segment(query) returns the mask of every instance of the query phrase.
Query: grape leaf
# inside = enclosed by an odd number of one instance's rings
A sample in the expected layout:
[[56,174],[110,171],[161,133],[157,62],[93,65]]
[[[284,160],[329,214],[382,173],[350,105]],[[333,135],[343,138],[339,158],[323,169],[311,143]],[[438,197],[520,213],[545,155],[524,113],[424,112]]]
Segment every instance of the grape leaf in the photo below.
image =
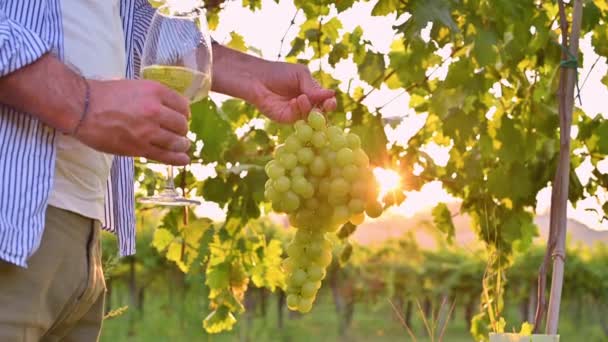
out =
[[399,0],[379,0],[373,8],[371,14],[374,16],[384,16],[394,12],[398,9],[400,2]]
[[203,321],[203,327],[207,333],[216,334],[225,331],[231,331],[236,322],[236,319],[226,306],[221,306],[210,313]]
[[230,263],[226,261],[215,265],[208,265],[206,272],[206,278],[205,283],[211,289],[223,289],[228,287],[230,283],[229,279],[230,271]]
[[437,228],[446,235],[447,242],[452,245],[455,233],[455,227],[452,219],[452,215],[445,203],[440,203],[432,209],[432,214],[434,223]]
[[480,30],[476,36],[473,51],[473,55],[477,61],[480,67],[482,67],[493,64],[495,63],[498,55],[496,50],[496,46],[497,38],[493,32],[484,30]]
[[242,52],[246,52],[248,48],[245,42],[244,37],[237,33],[233,31],[230,34],[231,40],[225,45],[231,48]]
[[171,232],[166,229],[161,228],[157,228],[154,232],[153,240],[152,244],[154,248],[156,248],[160,253],[160,251],[164,251],[172,242],[175,238],[175,237]]
[[234,133],[229,122],[219,113],[215,104],[209,98],[196,103],[191,106],[191,110],[192,114],[190,127],[192,132],[196,134],[196,139],[204,143],[201,153],[201,156],[207,163],[220,160],[224,152],[237,141]]
[[368,51],[362,63],[357,66],[360,77],[362,80],[375,87],[378,88],[383,80],[383,76],[385,71],[385,66],[384,55],[380,53]]

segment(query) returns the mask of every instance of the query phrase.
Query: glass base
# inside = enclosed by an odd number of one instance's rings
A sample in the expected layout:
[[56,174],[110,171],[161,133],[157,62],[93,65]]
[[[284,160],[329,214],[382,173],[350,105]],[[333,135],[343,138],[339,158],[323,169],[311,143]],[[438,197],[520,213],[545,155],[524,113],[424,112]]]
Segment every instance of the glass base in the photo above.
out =
[[164,189],[161,193],[155,196],[139,198],[138,203],[149,204],[153,204],[167,206],[184,206],[199,205],[202,203],[196,200],[188,199],[179,195],[176,191],[169,189]]

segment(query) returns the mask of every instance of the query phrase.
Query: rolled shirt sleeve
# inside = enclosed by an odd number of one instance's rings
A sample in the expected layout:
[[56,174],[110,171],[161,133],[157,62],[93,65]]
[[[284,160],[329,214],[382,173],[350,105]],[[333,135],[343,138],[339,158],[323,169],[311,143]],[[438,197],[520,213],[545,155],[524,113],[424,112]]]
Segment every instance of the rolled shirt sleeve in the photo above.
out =
[[32,63],[51,50],[50,45],[46,42],[35,32],[30,30],[17,22],[7,17],[5,13],[0,10],[0,77],[5,76]]

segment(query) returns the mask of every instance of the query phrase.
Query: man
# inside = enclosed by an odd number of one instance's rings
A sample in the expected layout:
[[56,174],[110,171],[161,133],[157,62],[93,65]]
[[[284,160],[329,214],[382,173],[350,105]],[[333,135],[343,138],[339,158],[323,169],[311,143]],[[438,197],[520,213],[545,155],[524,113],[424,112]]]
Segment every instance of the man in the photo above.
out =
[[[187,100],[159,83],[134,79],[147,28],[154,11],[145,0],[2,0],[0,7],[0,341],[97,341],[101,325],[105,287],[100,261],[99,240],[100,226],[117,233],[121,255],[134,254],[133,156],[140,156],[174,165],[188,164],[187,118],[190,112]],[[266,61],[214,44],[213,91],[241,98],[255,105],[271,119],[289,123],[304,115],[316,104],[330,111],[335,109],[334,91],[319,88],[304,66]]]

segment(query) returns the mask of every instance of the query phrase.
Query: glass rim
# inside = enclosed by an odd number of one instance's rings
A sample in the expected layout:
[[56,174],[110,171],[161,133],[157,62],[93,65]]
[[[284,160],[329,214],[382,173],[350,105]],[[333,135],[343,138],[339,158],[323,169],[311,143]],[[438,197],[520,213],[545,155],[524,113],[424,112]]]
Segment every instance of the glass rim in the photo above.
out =
[[158,6],[156,13],[164,17],[170,18],[183,19],[200,19],[202,16],[206,21],[206,17],[204,15],[205,8],[195,7],[188,12],[178,13],[172,13],[172,12],[168,3],[166,3],[159,7]]

